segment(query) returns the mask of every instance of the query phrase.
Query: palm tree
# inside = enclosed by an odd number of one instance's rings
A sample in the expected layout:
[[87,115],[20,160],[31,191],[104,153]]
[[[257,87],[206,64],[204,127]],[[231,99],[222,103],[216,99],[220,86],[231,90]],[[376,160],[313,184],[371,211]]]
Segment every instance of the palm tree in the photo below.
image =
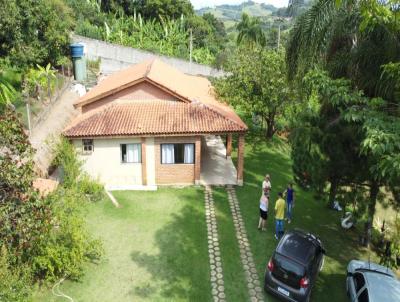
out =
[[[301,79],[306,72],[317,65],[326,69],[332,78],[347,78],[355,90],[362,90],[369,99],[377,97],[381,98],[378,106],[375,98],[373,104],[360,107],[354,106],[353,110],[362,111],[359,115],[355,112],[356,119],[363,122],[360,132],[364,132],[365,137],[361,148],[368,157],[373,171],[370,181],[370,201],[368,205],[369,216],[373,218],[379,186],[385,182],[391,186],[399,180],[400,170],[394,162],[399,149],[392,148],[400,139],[400,127],[393,125],[400,125],[400,21],[398,17],[398,5],[393,4],[397,1],[355,0],[317,0],[310,9],[298,18],[291,32],[287,49],[287,61],[290,79],[297,78]],[[383,162],[388,163],[385,169],[393,168],[390,173],[382,169]]]
[[237,45],[242,44],[240,43],[245,42],[252,47],[259,45],[265,47],[266,43],[266,39],[265,34],[261,27],[261,24],[259,18],[252,17],[245,13],[243,13],[241,17],[241,21],[237,25],[237,30],[239,31],[237,39]]
[[390,99],[394,91],[388,91],[386,82],[385,89],[382,89],[383,79],[382,75],[383,71],[382,66],[391,62],[398,62],[400,58],[400,33],[389,30],[385,24],[379,23],[375,24],[367,30],[363,30],[362,25],[364,19],[362,1],[354,0],[343,0],[339,1],[325,0],[318,0],[311,8],[297,19],[289,39],[287,50],[287,59],[289,70],[289,76],[292,78],[297,75],[301,78],[304,73],[315,65],[323,65],[333,78],[345,77],[350,79],[355,87],[362,89],[370,97],[381,96]]

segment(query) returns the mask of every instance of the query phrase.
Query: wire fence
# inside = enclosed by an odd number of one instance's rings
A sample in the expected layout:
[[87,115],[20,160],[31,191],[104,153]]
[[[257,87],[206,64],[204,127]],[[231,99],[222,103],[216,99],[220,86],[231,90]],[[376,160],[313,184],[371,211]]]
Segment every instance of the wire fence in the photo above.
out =
[[31,83],[29,89],[24,89],[21,100],[17,105],[16,111],[22,115],[22,119],[26,129],[30,132],[41,122],[47,118],[52,108],[59,100],[63,94],[70,86],[73,80],[72,69],[70,65],[62,66],[58,69],[53,69],[48,70],[47,74],[39,80]]

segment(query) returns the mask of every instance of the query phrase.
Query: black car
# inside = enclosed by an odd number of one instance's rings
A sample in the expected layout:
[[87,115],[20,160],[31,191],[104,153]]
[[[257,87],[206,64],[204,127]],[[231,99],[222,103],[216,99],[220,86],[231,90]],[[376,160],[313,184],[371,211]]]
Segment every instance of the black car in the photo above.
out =
[[265,274],[265,282],[264,286],[265,290],[287,301],[296,301],[301,302],[310,300],[311,289],[315,283],[316,278],[323,265],[325,250],[319,238],[314,235],[301,230],[295,229],[285,233],[278,244],[277,247],[268,263]]

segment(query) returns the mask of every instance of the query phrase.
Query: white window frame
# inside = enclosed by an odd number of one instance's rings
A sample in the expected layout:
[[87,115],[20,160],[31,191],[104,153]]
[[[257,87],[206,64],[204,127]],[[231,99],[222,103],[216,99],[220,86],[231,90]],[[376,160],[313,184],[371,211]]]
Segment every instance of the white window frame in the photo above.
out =
[[[161,144],[160,145],[160,163],[163,165],[175,165],[173,164],[179,165],[184,164],[188,165],[192,165],[195,164],[195,156],[196,152],[195,147],[195,143],[163,143]],[[188,145],[192,145],[193,147],[192,146],[193,151],[192,162],[187,163],[186,161],[185,154],[184,155],[184,162],[180,163],[176,163],[175,160],[175,155],[174,157],[174,161],[173,163],[169,163],[163,162],[163,145],[173,145],[175,150],[175,145],[183,145],[184,151],[185,152],[186,147],[184,146]]]
[[[120,162],[123,164],[142,163],[142,144],[140,143],[123,143],[125,144],[120,144]],[[123,147],[121,146],[125,146],[126,153],[128,152],[128,147],[129,145],[133,146],[134,145],[138,146],[139,153],[137,161],[133,160],[132,161],[128,161],[128,158],[127,153],[126,156],[126,160],[124,160],[123,153]]]
[[92,139],[82,139],[82,152],[85,154],[89,154],[93,153],[94,149],[94,140]]

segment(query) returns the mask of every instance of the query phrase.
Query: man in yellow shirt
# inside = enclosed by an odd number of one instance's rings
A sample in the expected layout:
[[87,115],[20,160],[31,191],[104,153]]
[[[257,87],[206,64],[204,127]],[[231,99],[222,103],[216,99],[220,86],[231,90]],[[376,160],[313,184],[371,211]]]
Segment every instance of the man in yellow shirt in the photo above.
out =
[[276,231],[275,238],[278,239],[283,235],[284,229],[285,208],[285,201],[283,198],[283,194],[284,193],[280,192],[278,194],[278,198],[275,204],[275,215],[276,227]]

